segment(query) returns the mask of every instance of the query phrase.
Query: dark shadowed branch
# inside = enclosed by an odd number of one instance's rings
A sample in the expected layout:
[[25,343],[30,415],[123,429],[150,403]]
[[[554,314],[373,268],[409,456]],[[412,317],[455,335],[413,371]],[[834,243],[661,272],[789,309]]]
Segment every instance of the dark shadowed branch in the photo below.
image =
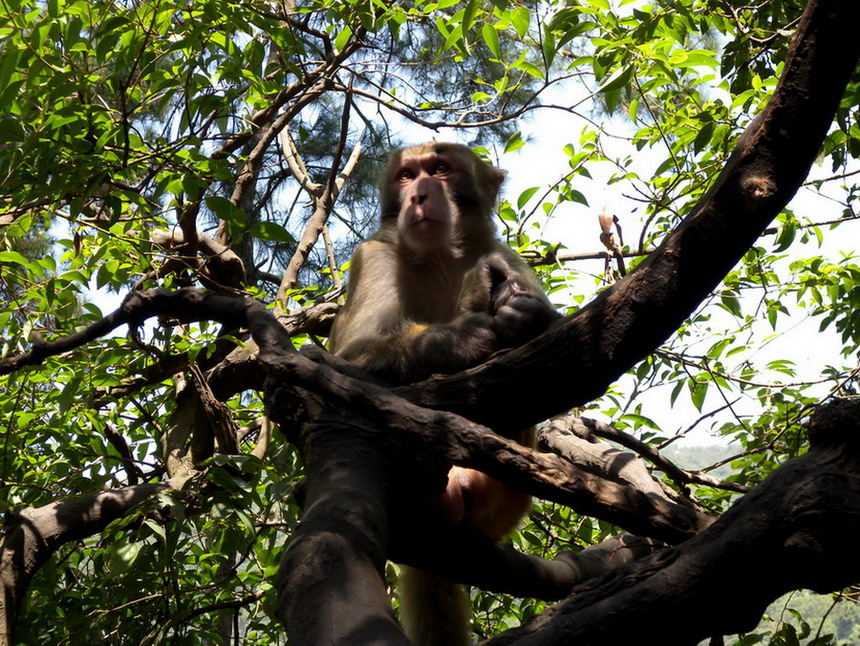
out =
[[[475,369],[447,377],[437,376],[399,391],[407,398],[421,405],[450,410],[500,431],[526,427],[602,396],[609,385],[668,338],[720,282],[794,195],[814,162],[860,55],[860,43],[853,31],[860,17],[860,3],[850,0],[811,0],[800,22],[776,89],[765,109],[746,130],[715,183],[685,219],[654,252],[624,279],[546,334]],[[529,405],[506,407],[482,407],[483,400],[525,402]]]
[[3,596],[0,600],[0,642],[10,644],[19,611],[33,575],[62,544],[102,532],[109,523],[127,514],[134,506],[159,493],[171,489],[167,484],[143,484],[125,488],[69,498],[37,508],[24,508],[7,514],[4,520],[2,548],[0,555],[0,582]]
[[644,625],[672,627],[661,633],[660,642],[671,645],[694,645],[708,636],[744,632],[754,628],[768,604],[790,590],[806,588],[822,593],[835,591],[860,580],[860,565],[855,552],[855,538],[860,527],[860,399],[842,400],[821,408],[808,424],[811,446],[809,453],[785,464],[734,506],[704,533],[682,544],[637,561],[574,589],[570,597],[519,629],[508,631],[488,641],[487,645],[571,643],[591,645],[637,643]]
[[[300,449],[308,476],[304,492],[305,515],[285,554],[278,585],[278,610],[294,644],[405,644],[394,618],[382,575],[388,556],[491,589],[558,599],[573,585],[656,548],[652,541],[599,554],[592,569],[565,555],[552,563],[440,529],[417,502],[441,492],[450,463],[477,468],[521,490],[677,545],[579,587],[572,596],[526,626],[496,638],[491,643],[621,643],[639,638],[643,625],[672,626],[664,642],[687,644],[706,636],[750,627],[764,606],[783,591],[801,587],[832,591],[860,577],[851,549],[860,516],[856,403],[840,404],[813,420],[814,444],[809,454],[785,465],[717,522],[655,488],[638,465],[618,477],[525,449],[492,433],[521,429],[602,395],[609,384],[662,343],[715,287],[794,194],[815,158],[860,53],[860,41],[854,35],[860,14],[857,0],[810,0],[771,103],[745,133],[722,174],[686,220],[627,278],[538,339],[472,370],[392,391],[376,384],[358,370],[320,352],[294,352],[289,333],[261,303],[188,289],[172,293],[154,290],[132,294],[117,311],[87,329],[60,341],[36,342],[29,352],[0,361],[0,375],[77,347],[124,324],[136,326],[152,315],[176,321],[218,320],[228,326],[247,326],[260,351],[256,360],[265,372],[268,411]],[[4,605],[7,633],[31,575],[58,544],[99,530],[138,499],[160,491],[157,485],[143,485],[117,493],[106,493],[17,514],[7,529],[3,553]],[[722,610],[707,617],[697,611],[710,603]]]
[[[853,34],[860,7],[854,0],[811,0],[770,103],[745,133],[721,175],[691,214],[637,270],[578,313],[534,341],[474,369],[449,377],[437,377],[394,391],[421,407],[411,408],[368,385],[363,392],[320,363],[315,372],[292,357],[279,357],[280,392],[270,391],[269,406],[282,424],[293,424],[293,439],[307,458],[308,480],[305,522],[288,548],[281,572],[279,614],[299,644],[403,643],[386,602],[382,573],[386,553],[423,566],[434,559],[411,551],[423,528],[418,517],[403,518],[402,483],[411,482],[409,503],[442,490],[449,462],[475,467],[524,490],[552,499],[552,492],[536,486],[534,466],[559,489],[572,482],[582,492],[590,474],[570,471],[517,450],[478,427],[468,428],[446,413],[431,414],[425,408],[449,410],[501,432],[523,428],[603,394],[608,385],[664,341],[722,279],[794,194],[813,162],[860,54],[860,46]],[[621,643],[604,634],[616,632],[635,640],[644,625],[676,625],[679,613],[685,616],[675,644],[747,625],[779,592],[804,585],[813,568],[790,568],[794,555],[813,563],[816,544],[828,544],[842,536],[829,524],[804,547],[802,543],[817,519],[804,514],[804,494],[813,490],[825,465],[810,458],[780,470],[762,490],[751,493],[719,525],[673,549],[625,567],[617,579],[607,580],[589,614],[566,621],[560,609],[541,617],[522,630],[496,639],[534,643]],[[742,594],[732,589],[733,607],[722,624],[704,622],[696,610],[728,592],[715,592],[707,583],[746,580],[751,570],[758,582]],[[590,500],[567,500],[577,512],[607,517],[588,503],[608,494],[616,505],[632,500],[613,495],[619,483],[599,480],[605,489]],[[638,622],[625,613],[628,607],[659,596],[660,591],[686,603],[681,613],[677,603],[663,603],[658,614],[640,611]],[[833,508],[834,517],[846,521],[860,506],[854,498]],[[445,557],[451,554],[450,544],[441,539],[420,545]],[[856,571],[829,581],[827,590],[852,581]],[[481,576],[469,563],[460,562],[456,572]],[[782,488],[794,484],[792,500],[777,500]],[[625,585],[638,573],[649,583],[640,588]],[[784,532],[795,521],[804,525],[799,535]],[[790,546],[783,559],[774,559],[770,553]],[[829,472],[823,478],[845,479],[847,473]],[[334,400],[342,411],[334,416],[327,408]],[[561,608],[584,597],[578,590]],[[429,432],[426,444],[409,446]],[[411,455],[411,460],[391,459],[391,455]],[[710,550],[722,549],[720,561]]]

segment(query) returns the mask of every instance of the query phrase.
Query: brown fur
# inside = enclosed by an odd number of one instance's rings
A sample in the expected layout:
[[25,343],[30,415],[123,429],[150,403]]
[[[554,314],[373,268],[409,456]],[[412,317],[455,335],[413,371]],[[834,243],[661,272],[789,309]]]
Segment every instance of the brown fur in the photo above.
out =
[[[465,146],[433,142],[394,152],[389,160],[381,182],[381,225],[379,231],[357,248],[352,260],[348,289],[349,300],[335,321],[331,338],[331,350],[391,383],[407,383],[425,378],[434,373],[452,373],[477,365],[498,349],[521,343],[543,331],[556,315],[531,271],[510,248],[495,239],[491,215],[504,174],[486,163]],[[439,515],[440,521],[461,524],[491,540],[502,540],[529,510],[530,498],[477,471],[453,466],[446,491],[429,504],[428,511]],[[469,643],[468,593],[461,587],[419,570],[404,568],[401,587],[401,615],[408,637],[422,646],[456,646]],[[516,440],[530,445],[534,433],[528,428]]]

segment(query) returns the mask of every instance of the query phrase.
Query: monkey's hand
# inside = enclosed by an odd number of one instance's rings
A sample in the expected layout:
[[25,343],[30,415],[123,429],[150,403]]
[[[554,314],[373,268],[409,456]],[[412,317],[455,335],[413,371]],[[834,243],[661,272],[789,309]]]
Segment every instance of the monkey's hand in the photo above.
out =
[[559,317],[558,313],[552,308],[542,293],[536,294],[527,282],[523,280],[507,265],[492,257],[487,263],[491,286],[491,313],[493,317],[493,325],[499,348],[519,346],[545,331],[552,321]]
[[454,373],[476,365],[484,361],[498,348],[493,317],[485,312],[465,312],[449,323],[423,324],[405,321],[402,330],[386,334],[362,336],[350,340],[339,350],[338,355],[353,364],[389,383],[402,384],[415,382],[435,373]]
[[447,325],[436,326],[441,330],[445,328],[456,330],[456,334],[444,341],[456,341],[459,345],[459,353],[463,358],[467,368],[483,361],[499,347],[495,331],[495,322],[493,317],[485,312],[466,312],[461,314],[451,323]]
[[543,300],[537,297],[513,280],[503,282],[493,296],[494,307],[493,327],[500,348],[519,346],[542,333],[558,315]]
[[374,372],[395,383],[408,383],[420,380],[433,373],[453,373],[476,365],[486,360],[498,347],[493,318],[485,312],[465,312],[449,323],[440,323],[428,325],[411,324],[403,334],[394,334],[378,338],[378,347],[374,352],[375,364],[369,367]]

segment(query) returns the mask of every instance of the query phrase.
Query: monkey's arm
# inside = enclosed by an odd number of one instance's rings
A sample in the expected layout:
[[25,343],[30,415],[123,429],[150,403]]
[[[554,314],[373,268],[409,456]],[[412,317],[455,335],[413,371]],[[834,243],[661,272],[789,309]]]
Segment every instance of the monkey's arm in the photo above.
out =
[[450,323],[429,325],[418,333],[407,331],[376,336],[358,337],[337,352],[340,356],[391,383],[409,383],[420,380],[434,373],[453,373],[478,364],[487,358],[494,350],[496,345],[491,316],[483,313],[472,313],[462,315]]
[[487,358],[497,347],[493,319],[487,312],[464,312],[449,322],[424,325],[405,316],[397,287],[397,263],[393,252],[381,243],[373,241],[360,245],[353,258],[349,283],[349,300],[335,322],[331,337],[331,351],[391,383],[407,383],[425,378],[433,373],[452,373],[476,365]]

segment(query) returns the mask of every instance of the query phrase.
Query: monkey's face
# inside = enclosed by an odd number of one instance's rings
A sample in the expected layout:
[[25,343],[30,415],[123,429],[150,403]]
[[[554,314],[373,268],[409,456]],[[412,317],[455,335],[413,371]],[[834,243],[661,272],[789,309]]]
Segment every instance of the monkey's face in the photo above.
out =
[[405,154],[393,169],[388,179],[391,191],[398,196],[399,208],[397,226],[400,237],[411,249],[421,252],[450,248],[452,233],[460,217],[460,211],[454,199],[455,187],[464,181],[464,169],[456,161],[434,151],[422,154]]

